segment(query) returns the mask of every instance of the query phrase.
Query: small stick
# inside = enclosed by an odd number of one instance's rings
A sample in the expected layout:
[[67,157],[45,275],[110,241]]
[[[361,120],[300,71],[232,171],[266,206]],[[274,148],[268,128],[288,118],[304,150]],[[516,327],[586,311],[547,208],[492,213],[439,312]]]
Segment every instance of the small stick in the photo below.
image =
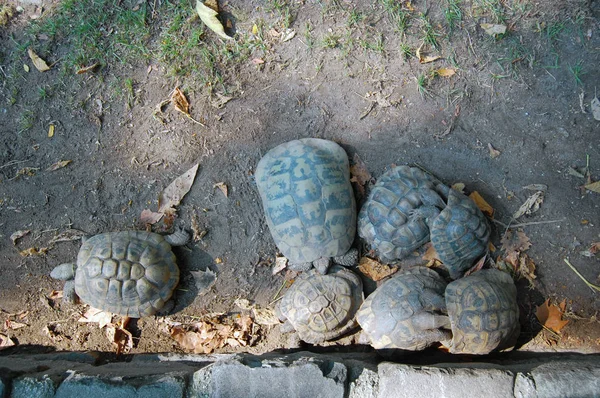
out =
[[586,280],[585,277],[580,274],[575,267],[571,264],[567,258],[564,258],[564,262],[575,272],[592,291],[599,291],[600,293],[600,286],[595,285]]
[[13,160],[1,166],[0,165],[0,169],[6,167],[7,167],[21,163],[28,161],[26,160],[19,161],[15,160]]
[[492,221],[506,228],[516,228],[525,226],[536,225],[555,223],[565,221],[565,218],[557,220],[555,220],[530,222],[515,224],[511,224],[509,223],[508,225],[498,220],[493,219]]
[[288,280],[284,280],[283,284],[281,286],[278,290],[274,297],[273,298],[270,304],[275,303],[273,302],[277,301],[278,296],[284,287],[287,281]]

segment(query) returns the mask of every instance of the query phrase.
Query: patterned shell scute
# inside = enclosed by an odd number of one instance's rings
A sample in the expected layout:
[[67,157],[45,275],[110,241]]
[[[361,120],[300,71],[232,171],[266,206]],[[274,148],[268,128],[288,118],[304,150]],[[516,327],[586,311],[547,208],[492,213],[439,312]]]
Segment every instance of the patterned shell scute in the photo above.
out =
[[487,354],[492,351],[509,349],[513,347],[520,331],[520,326],[518,321],[519,313],[516,288],[511,277],[502,271],[489,269],[481,271],[453,282],[448,285],[446,292],[447,309],[451,324],[453,337],[450,349],[451,353],[476,354]]
[[161,235],[142,231],[125,231],[121,232],[103,233],[92,237],[84,242],[78,254],[75,281],[76,292],[82,301],[95,308],[126,316],[137,318],[154,314],[169,300],[179,280],[179,270],[170,246]]
[[448,205],[432,223],[431,228],[431,241],[440,259],[448,269],[450,276],[454,279],[459,278],[466,270],[472,266],[474,261],[481,257],[487,250],[491,230],[486,218],[472,199],[450,188],[448,196]]
[[436,191],[436,181],[419,169],[406,166],[396,166],[380,177],[371,191],[367,200],[361,209],[358,218],[358,234],[364,239],[376,250],[382,261],[394,261],[405,257],[429,241],[429,229],[424,218],[410,217],[410,213],[423,204],[420,190],[427,190]]
[[358,322],[371,341],[371,345],[377,349],[394,349],[417,350],[423,349],[442,338],[442,334],[438,329],[438,325],[434,325],[436,315],[445,312],[444,291],[447,283],[435,272],[425,267],[417,267],[398,274],[385,282],[366,298],[357,315]]
[[356,228],[356,206],[353,192],[349,177],[349,163],[345,151],[336,143],[320,139],[309,138],[287,142],[273,148],[260,160],[255,173],[257,185],[262,201],[268,226],[276,244],[282,253],[293,263],[311,262],[322,257],[331,257],[342,255],[348,251],[354,239]]
[[360,278],[350,271],[337,266],[333,266],[330,274],[322,275],[313,269],[301,275],[283,297],[279,307],[282,314],[292,325],[302,340],[312,344],[316,344],[339,337],[353,329],[356,325],[354,317],[363,300],[362,285]]

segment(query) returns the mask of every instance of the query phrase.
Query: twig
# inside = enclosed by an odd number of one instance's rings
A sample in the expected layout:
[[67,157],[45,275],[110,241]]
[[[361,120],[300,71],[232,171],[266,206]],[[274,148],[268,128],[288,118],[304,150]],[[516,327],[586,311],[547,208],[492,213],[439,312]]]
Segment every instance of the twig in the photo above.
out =
[[281,286],[276,293],[272,300],[270,304],[272,304],[278,300],[278,296],[284,287],[287,281],[288,280],[284,280],[283,284]]
[[564,262],[573,270],[592,291],[596,291],[600,292],[600,286],[595,285],[591,283],[583,276],[579,273],[575,267],[571,264],[567,258],[564,258]]
[[11,166],[21,163],[25,162],[28,160],[23,160],[19,161],[15,160],[13,160],[1,166],[0,165],[0,169]]
[[562,219],[556,220],[540,221],[530,222],[515,224],[511,224],[509,223],[508,225],[498,220],[493,219],[492,221],[506,228],[515,228],[533,225],[547,224],[561,222],[567,220],[564,218]]

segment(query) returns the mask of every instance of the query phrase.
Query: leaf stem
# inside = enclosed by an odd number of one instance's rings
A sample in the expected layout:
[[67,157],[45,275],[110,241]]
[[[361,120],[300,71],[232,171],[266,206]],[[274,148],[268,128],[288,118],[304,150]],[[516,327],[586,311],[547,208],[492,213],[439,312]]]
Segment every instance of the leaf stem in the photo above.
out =
[[571,264],[567,258],[564,258],[564,262],[573,270],[592,291],[596,291],[600,292],[600,286],[595,285],[591,283],[583,276],[579,273],[575,267]]

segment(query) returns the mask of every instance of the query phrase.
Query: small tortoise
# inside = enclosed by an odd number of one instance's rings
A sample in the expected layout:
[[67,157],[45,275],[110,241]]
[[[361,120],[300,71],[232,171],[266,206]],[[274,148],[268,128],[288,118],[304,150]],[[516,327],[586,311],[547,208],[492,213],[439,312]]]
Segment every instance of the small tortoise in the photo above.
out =
[[416,267],[400,273],[385,282],[367,297],[357,314],[357,320],[373,347],[377,349],[390,349],[421,350],[437,342],[449,339],[451,334],[446,329],[448,325],[448,319],[445,315],[446,305],[443,297],[446,283],[435,271],[425,267]]
[[423,206],[438,208],[438,212],[446,205],[438,189],[442,184],[419,169],[406,166],[396,166],[381,176],[371,191],[367,200],[361,209],[358,218],[358,234],[363,238],[376,250],[381,260],[387,262],[402,259],[429,241],[429,229],[425,217],[421,217],[420,213],[414,211]]
[[490,227],[484,215],[472,199],[453,189],[446,187],[447,205],[440,213],[439,208],[433,208],[417,210],[423,213],[434,213],[426,215],[432,244],[441,260],[448,271],[452,279],[460,278],[473,264],[477,260],[487,252],[490,233]]
[[349,177],[349,162],[345,151],[336,143],[321,139],[307,138],[284,143],[270,150],[258,163],[255,174],[257,186],[262,200],[268,226],[276,244],[285,257],[289,259],[289,267],[297,271],[306,271],[314,265],[321,273],[326,274],[332,256],[337,264],[350,265],[357,260],[357,250],[349,250],[354,240],[356,228],[356,206],[353,192]]
[[444,342],[449,348],[451,353],[470,354],[487,354],[492,351],[512,349],[520,332],[520,326],[518,321],[519,313],[516,288],[512,279],[508,274],[498,270],[489,269],[479,271],[471,275],[448,284],[445,294],[446,304],[452,331],[452,338],[450,342]]
[[280,319],[286,323],[281,327],[284,332],[296,330],[301,340],[312,344],[316,344],[339,337],[349,332],[356,327],[355,315],[363,300],[362,283],[359,277],[351,271],[339,266],[332,266],[329,274],[323,275],[313,269],[300,275],[295,282],[284,295],[277,309]]
[[61,264],[52,271],[51,277],[66,281],[64,288],[64,301],[75,303],[75,293],[84,302],[95,308],[117,314],[134,318],[149,316],[160,310],[171,297],[179,280],[179,269],[174,255],[171,250],[171,245],[184,245],[189,238],[183,230],[167,236],[143,231],[123,231],[96,235],[87,239],[82,239],[82,244],[77,257],[77,263]]

